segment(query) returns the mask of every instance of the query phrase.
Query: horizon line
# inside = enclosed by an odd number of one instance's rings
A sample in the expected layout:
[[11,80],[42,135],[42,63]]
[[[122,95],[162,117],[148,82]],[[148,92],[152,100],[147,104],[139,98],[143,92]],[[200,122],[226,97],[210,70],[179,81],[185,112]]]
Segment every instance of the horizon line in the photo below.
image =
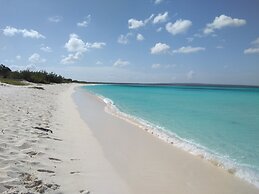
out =
[[151,85],[170,86],[206,86],[223,87],[242,87],[259,88],[259,85],[255,85],[237,84],[222,84],[204,83],[180,83],[174,83],[160,82],[162,83],[156,82],[144,83],[142,82],[97,82],[81,81],[84,82],[87,84],[103,84],[112,85],[110,84],[119,85],[144,85],[149,86],[147,85],[153,86]]

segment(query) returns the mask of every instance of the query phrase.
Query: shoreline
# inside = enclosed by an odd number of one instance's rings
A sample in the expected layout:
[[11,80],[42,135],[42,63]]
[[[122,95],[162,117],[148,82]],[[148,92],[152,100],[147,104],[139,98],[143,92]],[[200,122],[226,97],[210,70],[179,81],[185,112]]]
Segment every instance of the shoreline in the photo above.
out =
[[136,126],[157,138],[180,149],[200,158],[205,159],[206,161],[219,168],[223,168],[227,172],[243,180],[248,183],[254,185],[259,190],[259,181],[254,181],[251,177],[253,174],[253,170],[245,168],[236,163],[232,160],[224,158],[219,153],[214,153],[205,147],[193,142],[187,140],[182,138],[171,132],[167,131],[162,127],[153,124],[147,121],[137,117],[124,112],[117,107],[112,100],[108,98],[95,93],[91,91],[86,91],[89,93],[94,96],[95,96],[105,103],[105,110],[106,112],[131,124]]
[[[170,154],[174,154],[175,151],[190,155],[188,158],[190,160],[197,160],[201,163],[206,164],[205,166],[209,168],[211,168],[219,172],[215,172],[217,175],[217,173],[222,174],[218,176],[225,176],[231,179],[233,179],[232,181],[236,182],[235,181],[239,182],[240,180],[241,184],[243,184],[247,186],[255,189],[254,191],[255,193],[259,193],[259,190],[252,185],[237,177],[232,175],[231,173],[233,173],[230,169],[229,171],[223,170],[224,169],[218,167],[219,164],[214,161],[207,162],[209,161],[207,160],[205,160],[199,157],[192,155],[188,153],[185,153],[186,151],[181,150],[178,148],[162,141],[153,135],[152,135],[142,128],[144,130],[139,130],[140,129],[139,126],[136,126],[136,123],[132,123],[133,122],[132,120],[126,121],[125,122],[125,118],[118,118],[118,116],[118,115],[114,115],[114,111],[110,116],[115,118],[111,119],[115,121],[112,122],[118,122],[118,120],[122,120],[119,122],[124,122],[128,123],[126,124],[128,129],[126,130],[129,130],[129,128],[135,128],[136,131],[136,129],[143,132],[136,132],[139,133],[144,133],[145,138],[147,137],[152,139],[152,144],[168,144],[169,147],[174,147],[169,149],[173,149],[173,151],[171,150],[167,153]],[[83,95],[88,98],[87,99],[87,100],[91,99],[92,103],[95,101],[94,103],[99,103],[98,107],[99,106],[103,106],[103,112],[105,112],[106,110],[106,114],[108,114],[107,112],[110,107],[107,107],[107,102],[106,102],[102,99],[96,95],[90,93],[86,91],[78,91],[79,90],[81,89],[77,88],[77,93],[78,92],[81,92],[81,95]],[[79,109],[81,116],[84,119],[87,124],[89,121],[86,116],[86,112],[85,114],[83,109],[80,110],[80,106]],[[82,97],[81,100],[76,100],[78,105],[83,106],[82,100],[84,99]],[[102,135],[100,134],[95,134],[96,138],[100,140]],[[114,158],[113,158],[110,156],[108,156],[109,160],[114,162]],[[98,127],[93,125],[91,126],[90,124],[90,129]],[[107,147],[107,145],[103,145],[106,143],[104,142],[100,142],[100,144]],[[221,190],[220,192],[223,193],[227,191]],[[181,193],[181,191],[177,190],[178,191],[173,191],[176,192]],[[104,149],[104,153],[109,151],[110,150],[106,151]],[[124,133],[129,133],[124,130]],[[89,94],[83,94],[83,92],[87,93]],[[118,135],[121,137],[123,134]],[[200,193],[202,193],[202,191],[197,192]],[[237,190],[234,192],[233,193],[237,192]],[[119,117],[121,117],[121,115],[120,114]],[[152,192],[151,190],[148,192]],[[168,149],[168,147],[167,148],[164,149]],[[170,166],[169,169],[171,169]],[[200,167],[203,168],[205,167]],[[212,186],[213,187],[216,185]],[[225,188],[228,189],[230,188]]]
[[[129,194],[129,189],[124,181],[120,179],[117,173],[106,159],[100,146],[86,122],[80,116],[77,105],[72,97],[76,91],[77,85],[71,87],[65,92],[60,95],[58,100],[59,102],[59,110],[63,114],[57,114],[55,118],[60,123],[62,124],[62,128],[57,135],[64,141],[64,145],[51,145],[51,147],[55,147],[55,152],[60,154],[60,158],[65,157],[66,159],[57,170],[59,176],[55,181],[63,186],[60,191],[67,193],[76,193],[80,192],[84,189],[84,193],[101,193],[99,194],[112,193],[116,194],[123,193]],[[66,171],[71,171],[69,176]],[[59,177],[65,177],[62,179]],[[67,169],[65,172],[64,169]]]

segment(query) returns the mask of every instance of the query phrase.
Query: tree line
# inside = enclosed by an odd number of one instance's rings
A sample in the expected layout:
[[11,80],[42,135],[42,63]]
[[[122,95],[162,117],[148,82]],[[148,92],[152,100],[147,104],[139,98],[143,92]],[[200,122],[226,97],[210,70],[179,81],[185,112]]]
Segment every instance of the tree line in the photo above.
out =
[[52,73],[54,72],[49,73],[45,71],[32,71],[28,69],[26,70],[17,71],[13,71],[8,67],[2,64],[0,66],[0,77],[9,79],[20,80],[25,80],[29,82],[36,83],[48,84],[53,83],[63,83],[78,82],[80,81],[64,78],[63,76]]

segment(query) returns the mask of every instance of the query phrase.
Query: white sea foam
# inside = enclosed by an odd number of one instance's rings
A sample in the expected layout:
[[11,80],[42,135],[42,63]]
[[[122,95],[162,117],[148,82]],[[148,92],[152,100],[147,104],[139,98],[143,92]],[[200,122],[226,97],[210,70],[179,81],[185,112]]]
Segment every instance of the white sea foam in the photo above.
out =
[[94,93],[98,97],[106,104],[105,110],[106,112],[137,126],[164,141],[192,154],[198,156],[207,160],[213,164],[213,165],[217,166],[226,170],[230,173],[235,175],[244,180],[254,185],[259,189],[259,170],[257,170],[253,167],[238,163],[232,160],[227,156],[223,156],[218,153],[216,153],[201,145],[191,140],[182,138],[176,134],[166,129],[161,126],[155,125],[141,118],[122,112],[114,103],[111,99],[102,96]]

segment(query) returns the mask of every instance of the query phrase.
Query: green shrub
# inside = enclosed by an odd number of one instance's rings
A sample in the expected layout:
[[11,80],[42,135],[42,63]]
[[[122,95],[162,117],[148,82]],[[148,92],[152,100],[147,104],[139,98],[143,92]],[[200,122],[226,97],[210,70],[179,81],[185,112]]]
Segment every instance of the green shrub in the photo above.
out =
[[72,79],[66,79],[63,77],[54,73],[53,72],[49,73],[45,71],[33,71],[29,70],[15,71],[11,71],[11,69],[3,65],[0,65],[0,77],[18,80],[25,80],[29,82],[46,84],[55,83],[68,83],[72,82]]

